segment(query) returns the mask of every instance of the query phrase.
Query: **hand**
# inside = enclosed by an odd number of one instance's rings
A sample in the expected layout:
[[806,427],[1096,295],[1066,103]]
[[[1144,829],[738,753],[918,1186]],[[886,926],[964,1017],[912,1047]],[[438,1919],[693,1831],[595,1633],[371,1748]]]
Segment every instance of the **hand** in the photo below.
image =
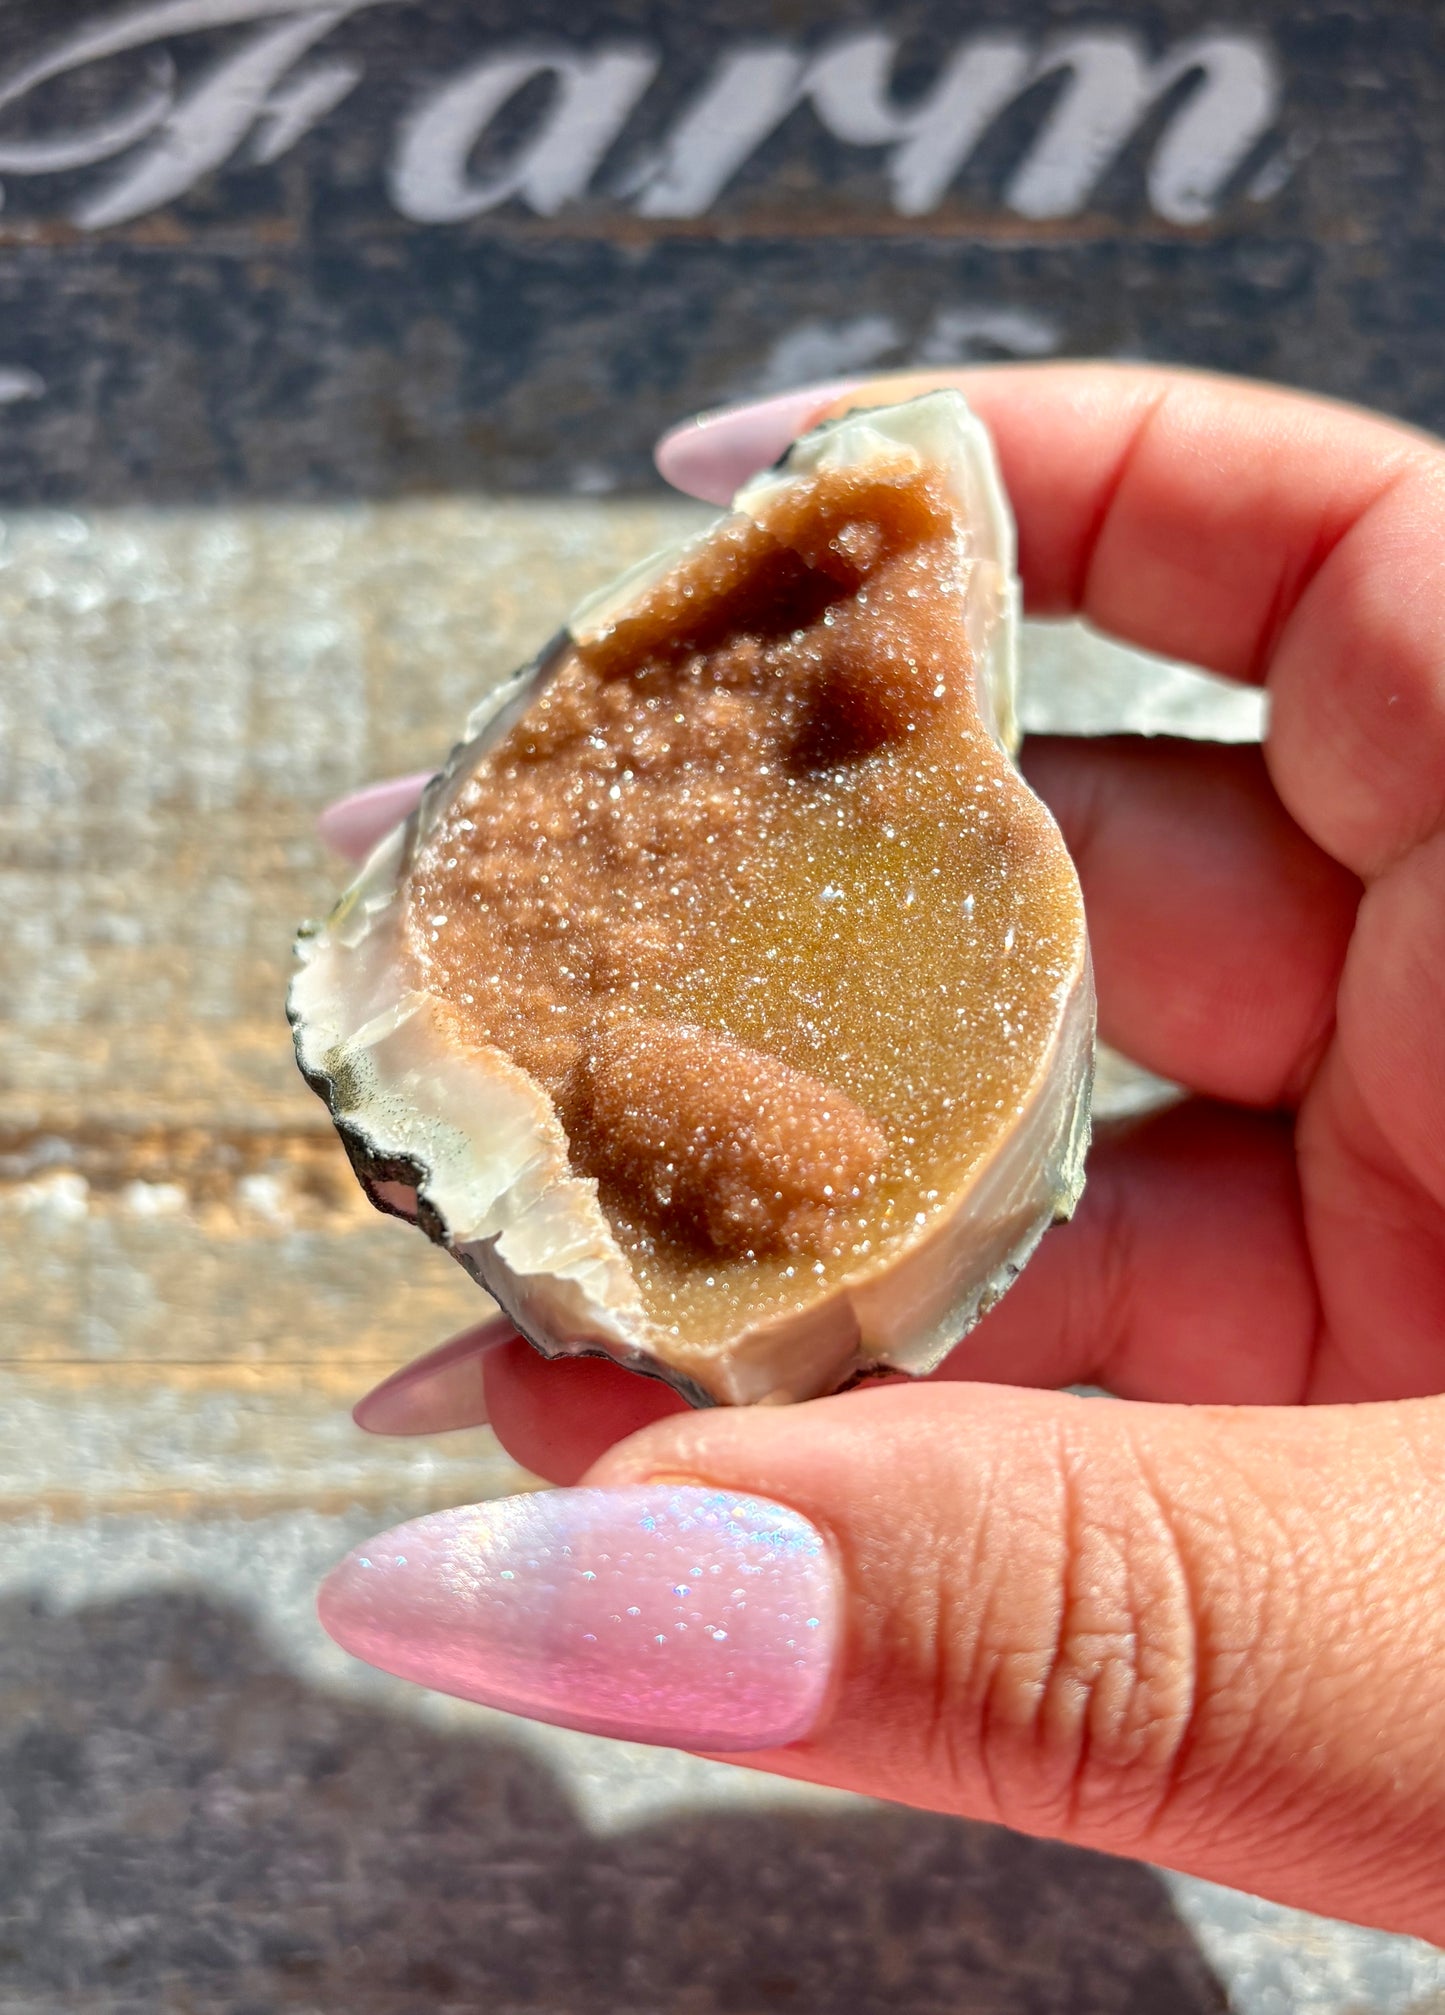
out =
[[[1148,369],[1057,366],[939,374],[805,394],[698,423],[663,442],[659,464],[679,486],[717,501],[825,411],[957,381],[993,431],[1018,525],[1030,612],[1077,612],[1131,643],[1270,687],[1269,742],[1260,751],[1123,740],[1032,744],[1024,766],[1060,820],[1084,882],[1105,1038],[1196,1096],[1095,1150],[1083,1205],[934,1381],[878,1387],[789,1409],[687,1413],[662,1389],[598,1363],[546,1364],[497,1325],[457,1340],[363,1401],[357,1418],[382,1431],[423,1431],[489,1416],[511,1452],[552,1481],[593,1485],[423,1521],[333,1576],[322,1610],[340,1640],[389,1669],[543,1718],[732,1755],[766,1769],[1135,1855],[1338,1915],[1445,1939],[1445,1569],[1445,1052],[1445,447],[1373,416],[1247,384]],[[1113,1401],[1011,1388],[1102,1383]],[[352,843],[365,841],[365,805],[351,804]]]

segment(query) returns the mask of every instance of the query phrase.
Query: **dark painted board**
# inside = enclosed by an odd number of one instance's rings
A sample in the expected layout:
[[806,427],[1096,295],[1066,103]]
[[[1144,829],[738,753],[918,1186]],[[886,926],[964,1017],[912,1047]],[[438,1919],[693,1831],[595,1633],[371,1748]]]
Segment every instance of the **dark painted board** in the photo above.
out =
[[1444,426],[1445,10],[1413,0],[1365,4],[1083,6],[1057,0],[835,4],[835,0],[616,0],[610,5],[547,0],[126,0],[108,7],[0,0],[8,68],[0,79],[0,425],[0,501],[391,493],[439,487],[616,489],[650,481],[646,444],[662,422],[699,405],[857,365],[1019,354],[1095,353],[1179,359],[1310,385]]

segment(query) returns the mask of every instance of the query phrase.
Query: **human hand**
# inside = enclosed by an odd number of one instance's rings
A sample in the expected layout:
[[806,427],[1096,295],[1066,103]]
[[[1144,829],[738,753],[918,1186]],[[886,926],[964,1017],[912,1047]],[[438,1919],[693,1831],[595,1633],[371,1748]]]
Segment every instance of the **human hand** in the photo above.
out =
[[[1095,1147],[1083,1204],[934,1381],[871,1388],[793,1408],[687,1413],[662,1389],[598,1362],[547,1364],[495,1323],[453,1342],[364,1401],[357,1418],[379,1431],[427,1431],[488,1416],[514,1456],[568,1490],[423,1520],[339,1568],[322,1598],[328,1628],[362,1657],[423,1682],[565,1723],[731,1755],[754,1766],[1157,1861],[1316,1909],[1445,1940],[1445,1603],[1437,1534],[1445,1498],[1445,890],[1445,447],[1378,418],[1257,386],[1155,370],[1054,365],[935,375],[804,394],[693,425],[662,444],[664,474],[716,501],[829,409],[957,381],[992,429],[1015,510],[1030,613],[1080,612],[1124,640],[1270,688],[1265,751],[1118,741],[1031,743],[1024,767],[1059,819],[1084,883],[1105,1038],[1195,1096]],[[396,786],[369,828],[362,800],[331,817],[357,850],[405,806]],[[1102,1383],[1113,1402],[1010,1388]]]

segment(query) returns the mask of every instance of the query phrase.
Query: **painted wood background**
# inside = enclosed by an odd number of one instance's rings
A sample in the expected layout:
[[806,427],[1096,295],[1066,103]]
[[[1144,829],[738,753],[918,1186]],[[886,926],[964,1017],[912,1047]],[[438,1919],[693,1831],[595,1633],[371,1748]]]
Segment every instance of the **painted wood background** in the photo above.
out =
[[648,439],[668,417],[751,390],[863,364],[1071,352],[1168,358],[1304,383],[1437,425],[1445,419],[1440,238],[1445,207],[1443,15],[1419,0],[1288,0],[1242,8],[1190,0],[1113,7],[1071,0],[786,0],[530,0],[130,0],[94,11],[75,0],[5,0],[0,109],[0,391],[10,402],[0,495],[14,502],[381,494],[450,487],[600,493],[649,483]]

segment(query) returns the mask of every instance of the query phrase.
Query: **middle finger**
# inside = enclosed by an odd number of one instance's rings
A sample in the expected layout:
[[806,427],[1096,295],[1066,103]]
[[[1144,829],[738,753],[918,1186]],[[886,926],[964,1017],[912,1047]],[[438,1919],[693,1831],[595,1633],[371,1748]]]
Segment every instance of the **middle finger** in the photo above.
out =
[[1137,737],[1096,740],[1031,739],[1024,748],[1024,771],[1057,817],[1081,878],[1095,965],[1102,1036],[1135,1061],[1206,1096],[1265,1107],[1297,1102],[1329,1037],[1337,986],[1361,891],[1356,879],[1315,845],[1291,819],[1273,790],[1259,749]]

